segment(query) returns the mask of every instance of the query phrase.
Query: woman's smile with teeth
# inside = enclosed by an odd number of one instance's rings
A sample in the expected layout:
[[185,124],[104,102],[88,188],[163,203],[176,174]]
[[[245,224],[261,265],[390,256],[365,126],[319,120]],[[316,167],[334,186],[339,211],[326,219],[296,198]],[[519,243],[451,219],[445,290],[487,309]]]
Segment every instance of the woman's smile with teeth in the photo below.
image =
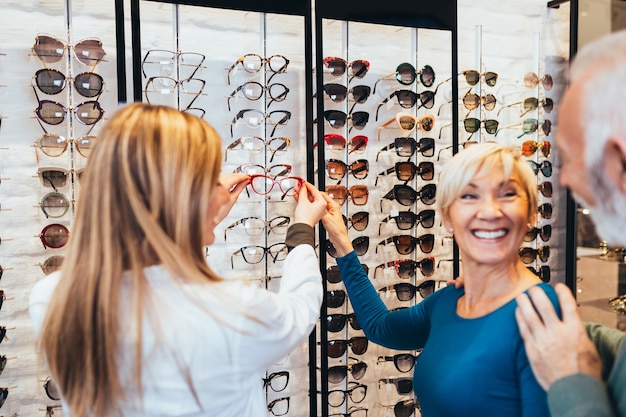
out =
[[502,237],[507,233],[506,229],[499,229],[497,230],[476,230],[472,233],[477,237],[483,239],[496,239]]

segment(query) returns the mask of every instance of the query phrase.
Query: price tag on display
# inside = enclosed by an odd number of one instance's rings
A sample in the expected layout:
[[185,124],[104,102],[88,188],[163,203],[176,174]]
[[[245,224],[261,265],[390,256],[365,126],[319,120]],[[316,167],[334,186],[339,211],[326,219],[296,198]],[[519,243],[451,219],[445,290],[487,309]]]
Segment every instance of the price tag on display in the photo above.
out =
[[170,94],[171,92],[171,90],[169,89],[161,89],[160,92],[160,94]]
[[257,252],[257,248],[253,247],[247,249],[247,253],[250,255],[255,255]]
[[398,217],[399,215],[399,211],[397,207],[398,206],[393,205],[391,209],[390,216],[393,217]]
[[247,150],[254,150],[254,143],[253,145],[252,141],[245,141],[244,144],[244,149]]
[[258,118],[256,117],[251,117],[249,120],[250,123],[255,125],[259,125],[260,124]]

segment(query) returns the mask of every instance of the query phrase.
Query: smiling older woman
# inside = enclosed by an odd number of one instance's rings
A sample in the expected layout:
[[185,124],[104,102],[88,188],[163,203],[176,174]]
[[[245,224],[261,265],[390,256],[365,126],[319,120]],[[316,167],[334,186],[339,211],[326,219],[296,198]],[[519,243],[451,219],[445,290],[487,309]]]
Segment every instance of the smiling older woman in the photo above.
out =
[[353,250],[337,203],[328,197],[329,212],[322,220],[337,253],[339,267],[357,318],[370,341],[394,349],[408,350],[423,349],[415,366],[414,387],[424,417],[437,416],[509,416],[540,417],[549,415],[545,393],[532,373],[515,320],[516,296],[535,286],[541,287],[556,305],[556,299],[553,289],[528,270],[519,257],[519,250],[525,234],[534,227],[537,214],[537,182],[531,168],[515,149],[494,143],[484,143],[471,146],[454,156],[443,169],[438,186],[441,213],[446,230],[453,232],[461,252],[464,288],[447,287],[435,292],[420,303],[410,308],[390,312],[362,270],[361,264]]

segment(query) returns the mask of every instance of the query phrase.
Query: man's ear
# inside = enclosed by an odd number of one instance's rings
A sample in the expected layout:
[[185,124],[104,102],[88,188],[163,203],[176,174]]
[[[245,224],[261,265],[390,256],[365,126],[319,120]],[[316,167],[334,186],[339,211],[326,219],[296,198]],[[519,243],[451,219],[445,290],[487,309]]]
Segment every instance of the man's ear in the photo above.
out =
[[606,170],[609,177],[619,188],[622,195],[626,196],[626,137],[610,137],[607,142],[604,151],[603,159]]

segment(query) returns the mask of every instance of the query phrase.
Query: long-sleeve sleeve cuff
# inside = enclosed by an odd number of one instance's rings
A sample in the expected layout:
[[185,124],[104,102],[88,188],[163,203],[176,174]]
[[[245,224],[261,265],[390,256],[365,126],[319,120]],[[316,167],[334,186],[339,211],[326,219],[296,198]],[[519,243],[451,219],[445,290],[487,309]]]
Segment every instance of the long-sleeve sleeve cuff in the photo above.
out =
[[314,228],[309,225],[302,223],[297,223],[290,226],[287,232],[285,243],[289,251],[290,251],[297,246],[303,244],[310,244],[314,249],[315,245],[315,233]]

